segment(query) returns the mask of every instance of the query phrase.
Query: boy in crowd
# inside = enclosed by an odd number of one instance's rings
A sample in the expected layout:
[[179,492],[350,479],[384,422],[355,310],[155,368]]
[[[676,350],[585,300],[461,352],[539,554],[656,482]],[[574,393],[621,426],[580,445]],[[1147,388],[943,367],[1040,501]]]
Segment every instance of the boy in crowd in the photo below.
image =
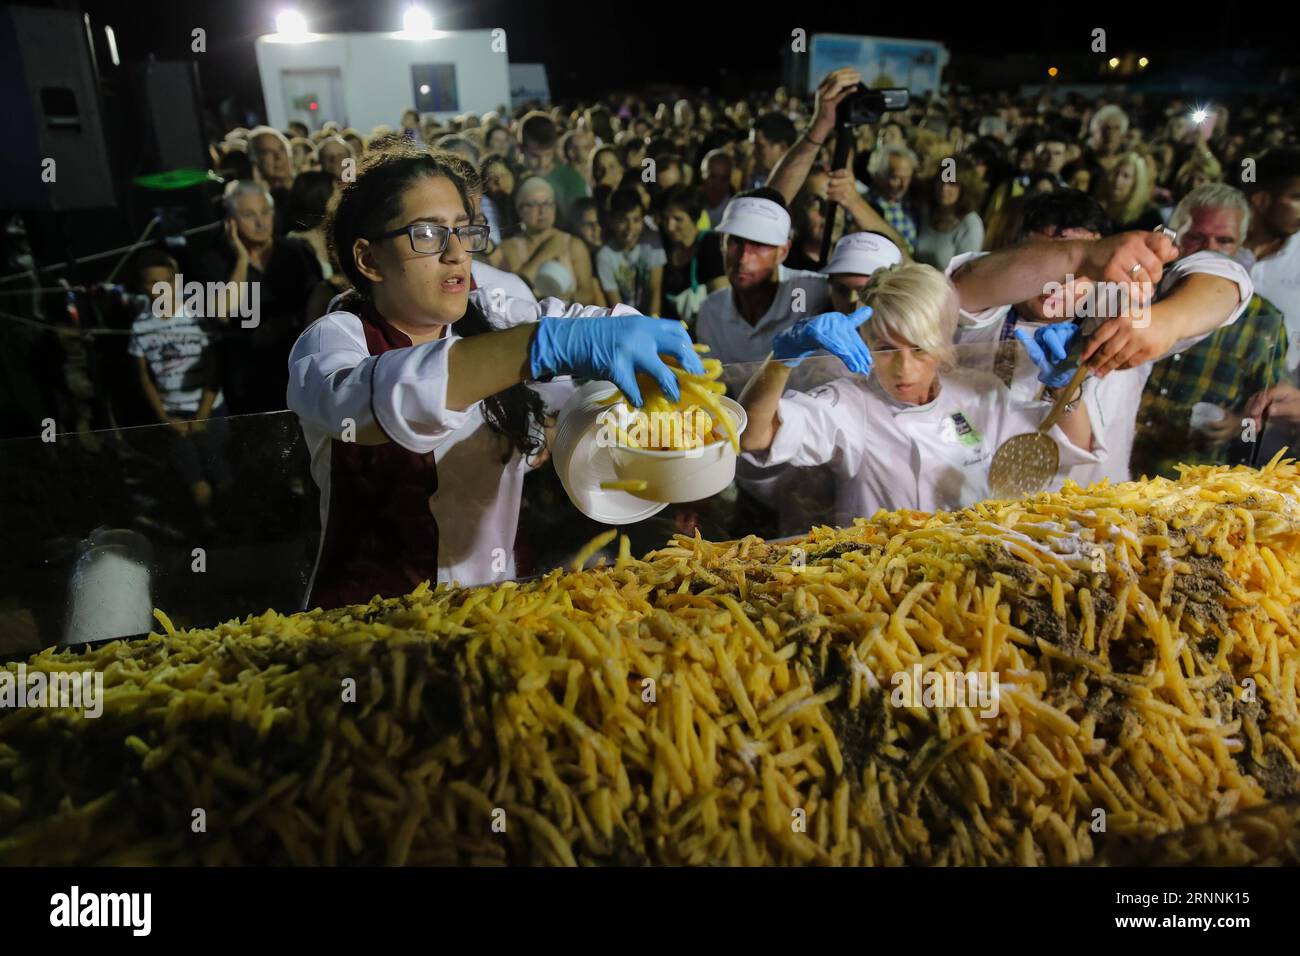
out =
[[162,249],[148,249],[135,256],[134,273],[137,291],[144,294],[150,302],[133,323],[127,352],[136,359],[142,391],[159,422],[166,424],[174,464],[184,480],[206,530],[216,526],[210,514],[214,483],[222,489],[230,483],[219,433],[210,423],[215,416],[225,415],[219,383],[218,354],[206,320],[190,315],[176,296],[177,263]]
[[596,274],[610,306],[627,305],[646,315],[660,315],[663,271],[666,260],[663,248],[639,242],[644,225],[645,209],[638,193],[633,188],[623,187],[611,194],[606,214],[605,243],[596,255]]

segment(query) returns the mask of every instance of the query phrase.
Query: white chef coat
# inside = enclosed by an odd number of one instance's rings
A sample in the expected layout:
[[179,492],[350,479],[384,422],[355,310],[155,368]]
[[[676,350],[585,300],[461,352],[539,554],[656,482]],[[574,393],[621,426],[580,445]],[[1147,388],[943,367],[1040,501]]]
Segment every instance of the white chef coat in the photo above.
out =
[[772,337],[799,319],[818,315],[830,310],[830,303],[826,275],[809,271],[788,269],[778,264],[778,288],[775,298],[766,313],[752,327],[738,312],[731,287],[721,288],[708,295],[701,306],[695,329],[696,341],[710,346],[709,357],[717,358],[724,364],[762,362],[771,350]]
[[[1052,486],[1055,491],[1066,476],[1085,487],[1107,478],[1113,483],[1131,480],[1129,462],[1136,433],[1136,419],[1141,397],[1154,363],[1189,348],[1209,335],[1210,331],[1178,342],[1162,358],[1131,369],[1113,371],[1100,380],[1087,379],[1095,385],[1084,393],[1094,433],[1110,452],[1104,462],[1082,464]],[[993,369],[1010,304],[974,313],[961,311],[956,339],[959,349],[959,359],[963,365],[989,370]],[[1165,267],[1155,298],[1163,297],[1179,282],[1194,272],[1215,275],[1237,282],[1241,296],[1237,307],[1219,327],[1234,323],[1247,307],[1255,289],[1245,269],[1226,255],[1206,250],[1179,259]],[[1038,379],[1039,371],[1019,342],[1013,344],[1015,363],[1010,389],[1014,398],[1023,401],[1035,398],[1042,387]],[[966,262],[989,253],[975,252],[954,256],[946,271],[950,277]],[[1020,318],[1015,327],[1031,335],[1045,324]]]
[[[353,420],[357,441],[388,439],[415,453],[434,452],[438,468],[438,491],[428,500],[439,530],[438,580],[468,586],[513,578],[515,571],[513,552],[524,479],[531,465],[515,450],[502,462],[507,445],[487,425],[478,402],[462,412],[446,407],[448,350],[460,338],[452,328],[439,340],[370,356],[360,318],[350,312],[332,311],[309,326],[294,345],[289,362],[288,405],[300,418],[311,459],[312,475],[321,491],[320,510],[323,533],[329,510],[331,440],[341,438],[344,419]],[[494,329],[505,329],[546,316],[583,317],[611,314],[611,309],[566,304],[552,297],[539,302],[493,296],[479,288],[470,295]],[[573,388],[567,377],[533,386],[552,410],[561,406]],[[631,314],[633,310],[617,307],[612,314]]]
[[[939,394],[925,405],[909,405],[892,398],[874,377],[849,375],[805,393],[787,392],[778,405],[779,428],[769,449],[763,453],[746,453],[745,458],[760,467],[788,463],[801,466],[831,465],[836,478],[836,522],[845,526],[857,517],[871,517],[878,509],[955,510],[988,498],[988,472],[994,452],[1008,438],[1036,430],[1051,408],[1047,402],[1019,402],[992,373],[961,369],[941,375]],[[1105,460],[1107,449],[1096,439],[1091,452],[1075,447],[1057,425],[1047,433],[1060,444],[1061,473],[1077,465]]]
[[1247,249],[1240,247],[1235,259],[1248,269],[1256,292],[1272,303],[1282,312],[1288,337],[1287,370],[1294,372],[1300,365],[1300,231],[1290,237],[1276,254],[1259,260]]

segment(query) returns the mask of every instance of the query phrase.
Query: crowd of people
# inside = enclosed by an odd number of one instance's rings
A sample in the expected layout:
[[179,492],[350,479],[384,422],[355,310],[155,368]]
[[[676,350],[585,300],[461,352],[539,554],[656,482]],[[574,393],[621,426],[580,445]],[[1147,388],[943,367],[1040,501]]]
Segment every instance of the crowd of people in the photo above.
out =
[[[464,196],[468,230],[457,235],[470,291],[536,306],[539,315],[634,314],[679,321],[724,364],[755,363],[745,399],[753,423],[740,485],[781,512],[788,531],[807,519],[777,466],[835,472],[834,516],[841,520],[882,507],[957,507],[977,495],[997,435],[1034,427],[1024,409],[1064,385],[1052,356],[1073,342],[1043,334],[1123,261],[1128,279],[1150,279],[1155,293],[1147,322],[1109,322],[1085,346],[1097,372],[1062,423],[1063,476],[1085,482],[1171,472],[1178,462],[1254,460],[1264,424],[1283,436],[1300,426],[1300,149],[1293,115],[1263,100],[1203,108],[1183,98],[979,95],[915,96],[908,107],[846,133],[836,131],[836,107],[863,79],[848,68],[830,74],[808,100],[777,93],[728,103],[704,97],[654,103],[623,96],[572,108],[504,110],[439,119],[408,110],[395,128],[234,129],[212,147],[213,166],[226,181],[222,239],[185,264],[156,251],[137,258],[139,292],[183,268],[186,278],[260,286],[257,326],[243,329],[232,298],[228,315],[190,329],[183,355],[151,335],[165,319],[142,313],[133,350],[152,409],[182,437],[206,416],[280,410],[294,394],[292,351],[302,332],[357,292],[359,248],[338,245],[339,195],[401,150],[423,149]],[[830,352],[859,373],[873,364],[826,341],[868,342],[876,372],[789,395],[784,378],[805,354]],[[854,137],[846,168],[831,168],[836,135]],[[865,306],[877,320],[846,339],[846,322]],[[185,470],[202,505],[207,480],[188,455]],[[451,241],[439,225],[422,241],[443,256]],[[1044,291],[1069,275],[1080,280],[1062,292]],[[503,309],[483,307],[493,329]]]

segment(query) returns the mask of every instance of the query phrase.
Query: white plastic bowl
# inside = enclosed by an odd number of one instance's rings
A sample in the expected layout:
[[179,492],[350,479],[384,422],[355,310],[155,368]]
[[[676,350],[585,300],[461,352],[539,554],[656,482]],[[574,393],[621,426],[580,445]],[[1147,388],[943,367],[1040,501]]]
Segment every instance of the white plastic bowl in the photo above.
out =
[[[737,455],[730,441],[725,438],[700,448],[687,450],[652,450],[629,447],[619,444],[612,445],[608,450],[617,478],[626,481],[641,480],[647,483],[645,490],[631,492],[635,497],[650,501],[673,503],[697,501],[719,493],[731,484],[735,476]],[[719,396],[719,403],[732,419],[737,433],[743,432],[747,422],[746,412],[738,403],[726,397]]]
[[598,419],[609,407],[597,401],[615,392],[614,386],[606,382],[591,382],[578,389],[559,412],[552,447],[552,463],[572,504],[589,518],[609,525],[623,525],[646,519],[666,508],[666,503],[645,500],[625,492],[601,489],[600,483],[617,480],[609,448],[598,441],[600,426]]

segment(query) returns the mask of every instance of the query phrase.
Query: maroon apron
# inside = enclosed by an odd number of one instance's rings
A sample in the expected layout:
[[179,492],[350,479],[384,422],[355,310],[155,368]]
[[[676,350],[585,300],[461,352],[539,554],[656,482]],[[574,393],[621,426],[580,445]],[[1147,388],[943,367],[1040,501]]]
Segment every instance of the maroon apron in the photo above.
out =
[[[438,570],[438,527],[428,503],[438,486],[435,454],[411,452],[392,441],[377,445],[366,445],[334,439],[331,444],[329,509],[308,608],[329,608],[368,602],[376,594],[389,598],[407,593],[426,579],[435,584]],[[413,345],[408,336],[387,323],[373,306],[366,302],[359,316],[371,356]]]

